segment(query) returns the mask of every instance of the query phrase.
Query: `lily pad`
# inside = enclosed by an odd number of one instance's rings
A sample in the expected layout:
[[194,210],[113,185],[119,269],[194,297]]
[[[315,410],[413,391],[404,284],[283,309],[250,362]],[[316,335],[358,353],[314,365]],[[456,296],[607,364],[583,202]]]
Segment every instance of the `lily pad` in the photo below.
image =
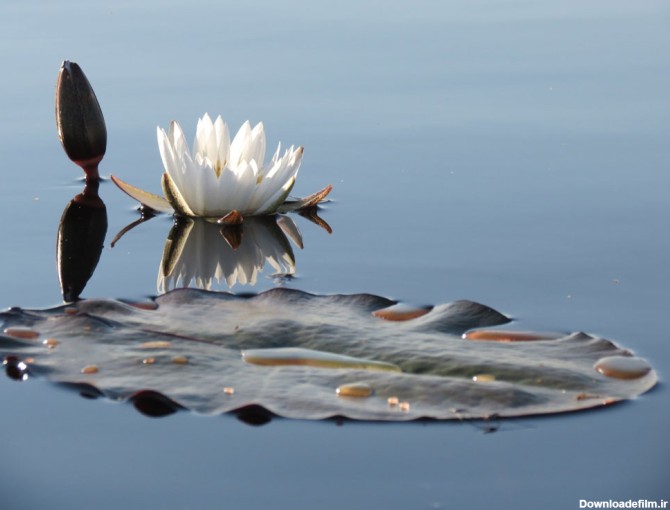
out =
[[[145,303],[128,303],[116,300],[87,300],[47,310],[11,309],[1,313],[0,353],[4,355],[8,372],[46,376],[51,381],[90,388],[90,393],[104,395],[115,400],[127,400],[157,416],[179,406],[203,414],[217,414],[254,408],[289,418],[318,419],[340,416],[363,420],[453,419],[521,416],[571,411],[604,405],[637,396],[655,386],[657,376],[645,361],[605,339],[585,334],[510,332],[499,328],[510,319],[488,307],[468,300],[416,309],[376,295],[315,295],[296,290],[276,289],[248,296],[179,288]],[[491,335],[473,334],[471,330],[498,326]]]

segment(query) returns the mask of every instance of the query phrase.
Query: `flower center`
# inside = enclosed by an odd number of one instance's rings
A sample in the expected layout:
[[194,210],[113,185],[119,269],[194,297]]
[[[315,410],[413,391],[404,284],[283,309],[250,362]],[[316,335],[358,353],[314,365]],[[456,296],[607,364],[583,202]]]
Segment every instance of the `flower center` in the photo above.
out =
[[226,161],[222,162],[221,160],[217,159],[214,166],[214,170],[217,178],[219,178],[224,167],[225,167]]

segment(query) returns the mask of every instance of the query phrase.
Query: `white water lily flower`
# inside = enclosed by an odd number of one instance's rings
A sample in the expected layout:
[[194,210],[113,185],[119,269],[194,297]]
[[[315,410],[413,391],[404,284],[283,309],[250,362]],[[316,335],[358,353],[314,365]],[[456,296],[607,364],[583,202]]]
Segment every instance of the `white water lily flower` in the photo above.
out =
[[168,132],[159,127],[157,131],[159,148],[165,171],[162,182],[165,198],[140,190],[112,176],[112,180],[125,192],[144,205],[162,212],[175,212],[181,215],[195,217],[222,218],[228,216],[231,222],[240,221],[243,216],[260,215],[299,209],[315,205],[327,195],[331,186],[305,199],[292,202],[286,200],[295,182],[302,158],[304,148],[292,146],[281,153],[281,142],[270,161],[265,165],[266,139],[263,124],[259,122],[253,129],[248,121],[243,124],[231,142],[228,127],[219,115],[214,123],[206,113],[198,122],[194,144],[190,151],[181,127],[176,121],[172,121]]

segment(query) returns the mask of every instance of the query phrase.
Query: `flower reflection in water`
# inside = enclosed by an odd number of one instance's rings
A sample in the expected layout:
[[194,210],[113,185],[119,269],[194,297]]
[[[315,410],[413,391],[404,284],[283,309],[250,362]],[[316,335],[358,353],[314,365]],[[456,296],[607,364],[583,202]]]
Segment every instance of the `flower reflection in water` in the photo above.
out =
[[[215,283],[224,284],[230,288],[236,285],[255,285],[259,275],[268,265],[276,271],[272,276],[280,282],[294,277],[296,270],[296,262],[292,244],[303,250],[302,236],[295,222],[288,214],[244,218],[243,224],[225,225],[203,219],[175,216],[173,226],[168,235],[164,247],[157,280],[157,289],[160,294],[179,287],[192,287],[214,291]],[[318,208],[314,207],[303,211],[298,214],[331,233],[332,229],[325,220],[318,216]],[[152,211],[143,211],[141,217],[120,231],[111,244],[112,248],[125,233],[153,217]]]
[[237,284],[248,285],[255,285],[258,275],[268,263],[275,271],[277,276],[290,277],[295,274],[295,259],[292,247],[288,240],[289,236],[298,247],[302,248],[302,239],[300,233],[292,219],[286,216],[247,218],[242,225],[224,226],[199,219],[177,218],[166,240],[158,276],[158,292],[163,293],[175,288],[193,286],[210,291],[214,282],[225,282],[229,288]]

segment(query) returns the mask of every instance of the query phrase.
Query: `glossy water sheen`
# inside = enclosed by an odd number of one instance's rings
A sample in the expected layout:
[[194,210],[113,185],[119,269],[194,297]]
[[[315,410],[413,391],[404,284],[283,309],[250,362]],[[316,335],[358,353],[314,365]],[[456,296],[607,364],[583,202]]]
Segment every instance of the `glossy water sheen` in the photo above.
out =
[[[96,91],[107,122],[108,148],[100,172],[120,174],[141,188],[157,193],[161,168],[154,128],[175,119],[189,126],[205,111],[222,114],[234,125],[262,120],[274,137],[306,147],[295,193],[302,196],[331,181],[333,201],[322,214],[333,234],[297,217],[304,249],[295,248],[296,278],[259,276],[256,287],[237,286],[234,291],[262,290],[280,284],[319,293],[367,292],[418,304],[473,299],[514,316],[518,330],[545,331],[583,330],[617,340],[658,369],[662,381],[670,359],[666,332],[670,202],[667,99],[670,81],[666,58],[670,9],[665,2],[417,2],[262,3],[174,2],[93,3],[76,0],[56,3],[37,0],[0,4],[4,77],[0,85],[0,120],[1,306],[45,307],[60,304],[55,248],[59,218],[73,196],[81,193],[80,172],[65,156],[56,138],[53,98],[57,71],[64,58],[80,63]],[[7,416],[0,428],[5,441],[0,466],[3,508],[220,508],[224,503],[231,508],[578,508],[579,499],[667,499],[669,396],[665,385],[630,403],[597,412],[557,418],[455,425],[363,426],[276,421],[257,429],[228,418],[198,419],[185,412],[150,421],[132,408],[79,398],[33,378],[20,383],[3,377],[0,394]],[[171,219],[160,216],[135,228],[111,249],[111,237],[138,216],[130,199],[106,182],[99,189],[108,211],[108,236],[96,271],[83,296],[126,298],[138,303],[154,292]]]

